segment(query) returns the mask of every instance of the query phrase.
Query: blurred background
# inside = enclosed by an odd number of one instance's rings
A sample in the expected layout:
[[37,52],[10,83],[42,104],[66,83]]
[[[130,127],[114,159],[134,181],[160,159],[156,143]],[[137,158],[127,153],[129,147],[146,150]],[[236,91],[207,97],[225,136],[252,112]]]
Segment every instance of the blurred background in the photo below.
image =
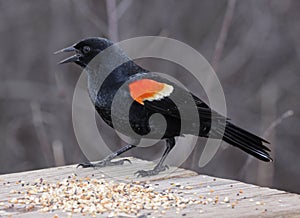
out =
[[[300,115],[300,76],[299,72],[300,62],[300,0],[255,0],[251,1],[219,0],[190,0],[186,1],[164,0],[124,0],[120,1],[110,0],[105,1],[57,0],[42,1],[0,0],[0,62],[1,66],[0,77],[0,174],[36,169],[82,162],[86,160],[77,143],[72,125],[72,99],[74,88],[82,70],[74,65],[57,66],[62,57],[54,56],[53,52],[76,42],[85,37],[96,36],[109,38],[114,41],[118,41],[137,36],[164,36],[176,39],[188,44],[201,53],[213,66],[222,84],[226,98],[228,114],[233,122],[259,135],[263,136],[271,142],[272,155],[275,161],[269,164],[263,163],[224,143],[210,163],[203,168],[198,167],[203,141],[199,140],[199,145],[182,167],[194,170],[200,173],[238,180],[300,193],[300,148],[299,144]],[[145,60],[140,63],[151,70],[171,73],[190,89],[197,93],[199,84],[194,84],[178,65],[158,60]],[[123,144],[106,125],[98,121],[102,132],[112,144],[112,149],[117,149]],[[147,148],[147,153],[159,157],[163,149],[161,145]],[[140,157],[140,151],[132,151],[129,155]]]

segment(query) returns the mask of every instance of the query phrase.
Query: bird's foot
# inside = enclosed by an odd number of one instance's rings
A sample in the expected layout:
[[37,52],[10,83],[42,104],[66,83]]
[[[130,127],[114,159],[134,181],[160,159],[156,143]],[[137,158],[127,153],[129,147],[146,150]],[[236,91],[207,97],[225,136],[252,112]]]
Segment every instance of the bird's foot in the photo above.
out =
[[154,169],[146,171],[147,170],[140,170],[136,172],[135,171],[135,175],[137,175],[137,177],[141,177],[152,176],[159,174],[159,173],[168,169],[170,168],[166,165],[161,166],[163,165],[160,166],[156,166]]
[[78,167],[87,168],[95,168],[100,167],[113,166],[122,165],[126,162],[127,162],[131,164],[131,161],[128,159],[120,159],[122,160],[115,161],[107,160],[103,160],[96,163],[87,162],[81,163],[77,165],[77,169]]

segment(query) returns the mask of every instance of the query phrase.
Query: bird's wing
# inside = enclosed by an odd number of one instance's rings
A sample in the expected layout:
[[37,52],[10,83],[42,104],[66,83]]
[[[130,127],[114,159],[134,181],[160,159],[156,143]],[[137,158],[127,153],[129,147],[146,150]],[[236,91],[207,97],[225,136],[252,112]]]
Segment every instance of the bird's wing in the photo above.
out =
[[191,93],[183,88],[172,82],[171,82],[164,78],[157,76],[146,74],[146,76],[140,76],[134,77],[128,81],[128,86],[130,95],[134,100],[148,109],[156,112],[176,118],[181,119],[180,114],[183,112],[187,114],[190,113],[195,113],[195,111],[198,111],[199,117],[201,119],[205,118],[206,119],[217,118],[226,119],[221,115],[216,112],[212,111],[207,104]]

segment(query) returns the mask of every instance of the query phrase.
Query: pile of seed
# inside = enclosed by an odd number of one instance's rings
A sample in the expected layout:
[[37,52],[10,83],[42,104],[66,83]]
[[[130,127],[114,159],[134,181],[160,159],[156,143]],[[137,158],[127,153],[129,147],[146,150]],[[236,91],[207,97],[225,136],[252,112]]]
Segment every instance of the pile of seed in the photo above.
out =
[[42,211],[47,212],[53,212],[57,210],[61,210],[68,213],[80,213],[84,215],[90,215],[94,216],[107,212],[115,215],[122,214],[130,214],[139,215],[142,210],[160,211],[163,215],[169,209],[175,209],[178,211],[192,204],[202,204],[203,202],[196,198],[184,198],[179,195],[170,188],[162,191],[155,191],[155,187],[146,182],[138,182],[128,183],[108,181],[104,179],[79,178],[74,175],[55,183],[42,180],[31,185],[25,186],[25,191],[21,193],[21,197],[16,197],[9,200],[11,204],[25,205],[26,209],[30,210],[34,208],[38,208]]

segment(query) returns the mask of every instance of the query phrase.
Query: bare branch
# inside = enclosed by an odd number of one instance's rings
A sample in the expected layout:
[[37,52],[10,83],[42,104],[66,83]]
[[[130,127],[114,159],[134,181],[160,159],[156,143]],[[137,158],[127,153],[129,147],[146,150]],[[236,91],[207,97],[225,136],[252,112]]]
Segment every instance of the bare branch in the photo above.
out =
[[[289,110],[284,113],[278,118],[272,122],[268,128],[266,130],[263,135],[263,138],[267,139],[270,135],[273,130],[285,119],[293,115],[295,113],[291,110]],[[242,179],[245,175],[247,171],[247,170],[254,159],[254,157],[249,155],[244,165],[240,171],[240,176]]]
[[77,1],[76,4],[74,4],[81,14],[83,15],[92,23],[98,28],[100,33],[105,34],[107,34],[107,28],[108,28],[105,22],[101,20],[97,17],[95,13],[92,12],[89,7],[86,3],[86,2],[81,1]]
[[219,70],[218,69],[219,62],[223,51],[224,45],[226,41],[228,33],[232,20],[236,3],[236,0],[228,0],[228,2],[226,12],[223,21],[221,30],[217,41],[215,47],[214,53],[212,59],[211,64],[215,71]]
[[40,108],[40,104],[37,102],[32,102],[31,105],[33,119],[33,123],[36,131],[37,137],[40,143],[43,153],[44,158],[47,165],[48,166],[50,166],[52,163],[51,159],[52,153],[51,146],[49,143],[48,137],[44,126],[43,121],[42,113]]
[[125,13],[130,6],[132,2],[132,0],[122,0],[117,6],[116,10],[117,18],[120,19],[121,19],[121,18]]
[[65,165],[65,160],[64,156],[63,143],[59,140],[54,140],[52,144],[53,155],[54,157],[55,166],[60,166]]
[[270,124],[270,125],[265,131],[263,135],[264,138],[268,138],[273,130],[274,129],[281,123],[282,123],[283,120],[290,117],[291,116],[295,115],[294,114],[293,110],[288,110]]
[[116,0],[106,0],[107,13],[108,21],[108,35],[111,41],[112,40],[114,42],[118,42],[119,40],[118,41],[119,36],[118,31],[118,22],[116,6]]

